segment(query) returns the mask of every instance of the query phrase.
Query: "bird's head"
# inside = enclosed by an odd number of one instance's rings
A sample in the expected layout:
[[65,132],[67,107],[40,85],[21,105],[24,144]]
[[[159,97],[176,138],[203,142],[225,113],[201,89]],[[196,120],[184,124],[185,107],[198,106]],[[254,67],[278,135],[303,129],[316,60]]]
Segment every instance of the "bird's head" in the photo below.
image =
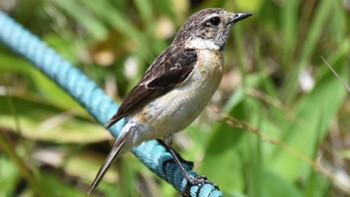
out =
[[233,13],[223,9],[219,8],[208,8],[195,13],[191,16],[189,18],[178,32],[172,44],[175,45],[182,45],[186,48],[197,49],[209,49],[221,51],[224,49],[227,39],[228,35],[233,24],[252,15],[251,13]]

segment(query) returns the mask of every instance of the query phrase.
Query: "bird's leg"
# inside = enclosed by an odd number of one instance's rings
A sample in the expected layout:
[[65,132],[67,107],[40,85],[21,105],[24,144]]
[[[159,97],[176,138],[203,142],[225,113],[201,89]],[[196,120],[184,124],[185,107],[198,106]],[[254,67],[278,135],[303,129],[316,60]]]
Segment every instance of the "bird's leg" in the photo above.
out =
[[[188,174],[186,170],[183,166],[180,160],[186,161],[177,153],[177,152],[173,150],[171,146],[172,144],[172,139],[171,135],[167,135],[169,136],[166,136],[164,142],[160,140],[158,140],[167,150],[172,156],[176,164],[177,164],[181,171],[183,175],[187,181],[190,185],[196,185],[200,184],[203,185],[206,183],[212,184],[216,189],[217,187],[218,186],[214,184],[209,182],[206,177],[202,176],[198,176],[192,177]],[[190,163],[192,164],[191,169],[193,166],[193,162]],[[180,158],[182,159],[179,159]]]
[[[180,155],[170,146],[166,145],[164,141],[160,139],[157,139],[158,143],[164,147],[167,151],[168,152],[170,153],[169,149],[172,149],[175,153],[177,157],[181,162],[182,163],[184,163],[190,167],[190,169],[194,169],[193,168],[194,165],[192,161],[188,161],[186,160]],[[174,159],[170,159],[166,161],[164,161],[163,167],[163,171],[165,171],[164,168],[166,165],[167,164],[171,162],[172,164],[174,161]]]
[[[178,156],[178,152],[177,154],[171,147],[172,143],[172,136],[170,135],[168,135],[164,138],[164,142],[162,143],[170,154],[171,154],[176,164],[177,164],[181,171],[183,175],[187,181],[192,183],[192,179],[187,172],[183,166]],[[183,160],[181,157],[180,158]]]

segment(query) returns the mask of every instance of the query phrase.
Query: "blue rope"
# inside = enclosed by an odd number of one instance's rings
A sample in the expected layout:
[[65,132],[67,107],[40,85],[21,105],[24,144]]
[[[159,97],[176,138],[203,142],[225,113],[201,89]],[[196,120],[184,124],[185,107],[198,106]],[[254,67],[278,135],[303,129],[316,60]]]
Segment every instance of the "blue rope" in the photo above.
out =
[[[25,29],[4,13],[0,11],[0,41],[6,46],[32,63],[38,69],[47,76],[54,81],[77,101],[103,126],[108,120],[118,110],[118,105],[109,97],[92,81],[58,54],[54,50],[50,48],[38,38]],[[187,182],[177,165],[173,162],[166,162],[173,157],[155,140],[142,143],[140,146],[133,148],[132,152],[153,172],[163,179],[170,183],[177,190],[181,193],[186,190],[188,196],[222,196],[222,193],[210,184],[205,184],[201,186],[190,186],[186,189]],[[120,121],[109,129],[109,130],[114,137],[117,138],[118,132],[123,125],[123,121]],[[193,176],[197,175],[188,165],[183,164],[189,174]]]

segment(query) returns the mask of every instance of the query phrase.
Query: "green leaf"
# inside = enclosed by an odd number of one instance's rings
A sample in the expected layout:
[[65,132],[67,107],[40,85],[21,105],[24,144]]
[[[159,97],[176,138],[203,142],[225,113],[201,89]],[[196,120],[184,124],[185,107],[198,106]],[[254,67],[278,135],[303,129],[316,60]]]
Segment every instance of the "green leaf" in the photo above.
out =
[[[312,159],[319,142],[324,137],[327,132],[327,127],[333,119],[344,100],[346,94],[346,90],[336,78],[330,73],[328,73],[317,83],[313,90],[298,103],[296,107],[296,113],[297,121],[286,126],[281,132],[283,132],[283,136],[281,140],[291,148],[310,159]],[[268,161],[267,165],[271,166],[274,171],[290,181],[294,180],[306,170],[311,168],[308,164],[300,158],[280,148],[276,148],[276,151]],[[343,66],[340,73],[345,73],[347,69]],[[348,76],[343,75],[344,80],[348,81]]]
[[[220,123],[211,131],[212,133],[210,140],[205,150],[205,156],[203,160],[202,165],[201,173],[207,176],[211,180],[220,185],[220,189],[225,192],[229,193],[233,192],[242,191],[244,186],[242,181],[243,179],[243,174],[242,174],[244,165],[241,161],[242,156],[241,143],[243,139],[244,135],[244,131],[241,129],[233,128],[229,126],[224,123]],[[235,108],[234,115],[240,117],[242,113],[242,103]]]
[[[4,106],[0,112],[0,124],[2,127],[10,129],[10,131],[16,131],[17,127],[15,123],[15,115],[17,116],[22,135],[30,139],[64,143],[89,143],[103,141],[111,138],[110,134],[98,124],[90,121],[82,120],[74,116],[74,114],[61,111],[61,109],[48,105],[37,100],[32,100],[19,97],[0,96],[0,105]],[[10,99],[14,109],[11,109],[7,99]],[[15,114],[12,114],[14,110]]]
[[107,33],[107,29],[103,23],[97,18],[86,10],[85,10],[83,6],[79,5],[77,1],[63,0],[54,0],[53,2],[66,12],[66,13],[77,21],[83,27],[91,34],[91,36],[98,40],[100,40],[106,37]]
[[299,197],[303,196],[301,192],[298,191],[295,187],[284,180],[277,174],[275,174],[267,170],[266,170],[263,175],[263,183],[262,181],[263,187],[263,192],[260,196],[267,197],[274,196],[293,197]]

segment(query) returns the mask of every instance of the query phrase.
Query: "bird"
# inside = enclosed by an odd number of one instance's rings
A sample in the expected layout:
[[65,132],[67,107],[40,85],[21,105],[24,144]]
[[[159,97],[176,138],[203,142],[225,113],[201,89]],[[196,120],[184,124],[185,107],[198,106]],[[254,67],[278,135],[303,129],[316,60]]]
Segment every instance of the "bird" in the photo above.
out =
[[252,15],[253,14],[245,12],[239,13],[234,13],[221,8],[208,8],[199,11],[190,16],[176,34],[172,42],[154,61],[148,68],[143,76],[135,86],[127,95],[117,111],[105,125],[106,130],[120,120],[124,118],[124,124],[118,137],[91,185],[88,194],[91,194],[95,189],[113,161],[117,159],[123,154],[145,141],[156,139],[162,140],[178,165],[187,181],[191,183],[196,183],[196,180],[188,175],[182,166],[177,154],[171,148],[173,134],[184,129],[195,120],[204,109],[220,84],[224,71],[223,53],[231,28],[235,23]]

